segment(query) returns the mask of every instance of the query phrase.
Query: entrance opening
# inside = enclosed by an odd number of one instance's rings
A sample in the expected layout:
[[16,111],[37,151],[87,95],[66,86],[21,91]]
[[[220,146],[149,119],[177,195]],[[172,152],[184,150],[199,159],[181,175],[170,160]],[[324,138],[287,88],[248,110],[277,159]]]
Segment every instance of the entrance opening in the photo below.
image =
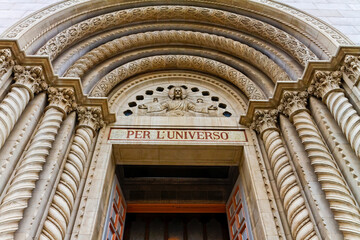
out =
[[227,223],[226,214],[217,213],[189,214],[151,214],[129,213],[126,218],[124,240],[229,240],[229,237]]

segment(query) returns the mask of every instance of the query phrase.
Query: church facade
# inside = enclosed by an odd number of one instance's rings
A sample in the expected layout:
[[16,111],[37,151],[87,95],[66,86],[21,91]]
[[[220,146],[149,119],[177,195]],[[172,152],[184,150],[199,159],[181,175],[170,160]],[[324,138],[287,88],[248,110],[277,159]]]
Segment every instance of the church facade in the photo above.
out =
[[360,239],[360,89],[360,48],[336,29],[301,11],[270,0],[165,1],[159,0],[134,1],[128,0],[66,0],[34,13],[8,29],[0,41],[0,239],[207,240],[306,239]]

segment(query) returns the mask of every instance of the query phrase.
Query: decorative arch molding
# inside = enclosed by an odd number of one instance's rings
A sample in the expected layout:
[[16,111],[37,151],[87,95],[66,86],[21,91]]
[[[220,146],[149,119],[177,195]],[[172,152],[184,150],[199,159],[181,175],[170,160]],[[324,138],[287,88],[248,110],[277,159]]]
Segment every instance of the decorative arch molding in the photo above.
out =
[[186,31],[175,31],[158,31],[135,34],[120,38],[106,43],[95,49],[94,49],[87,53],[79,59],[70,67],[65,75],[67,77],[81,77],[95,65],[121,52],[140,47],[152,46],[159,44],[171,44],[178,43],[188,45],[188,44],[193,45],[194,44],[203,47],[207,47],[211,49],[221,51],[232,54],[237,57],[248,62],[252,65],[260,69],[275,83],[278,81],[289,81],[290,79],[284,71],[270,59],[258,51],[246,45],[228,38],[205,33]]
[[289,55],[293,56],[296,61],[303,65],[309,60],[316,60],[317,58],[313,52],[301,42],[291,35],[271,25],[252,18],[220,10],[200,7],[188,6],[178,6],[165,5],[161,6],[156,6],[142,7],[123,10],[102,15],[91,18],[76,24],[64,30],[51,39],[36,52],[40,55],[48,55],[52,61],[64,50],[68,48],[73,44],[90,35],[112,28],[123,25],[132,24],[155,20],[159,21],[168,20],[176,21],[180,20],[185,21],[192,21],[209,23],[235,29],[239,31],[243,31],[255,36],[262,38],[285,50]]
[[99,97],[107,96],[116,85],[128,78],[137,74],[145,73],[149,71],[172,69],[179,69],[194,70],[207,73],[212,74],[228,81],[236,86],[246,95],[248,99],[266,99],[265,95],[261,89],[251,80],[239,71],[229,66],[217,61],[196,56],[182,55],[159,55],[157,56],[147,57],[130,62],[127,63],[119,67],[112,71],[100,80],[93,88],[90,93],[90,96]]

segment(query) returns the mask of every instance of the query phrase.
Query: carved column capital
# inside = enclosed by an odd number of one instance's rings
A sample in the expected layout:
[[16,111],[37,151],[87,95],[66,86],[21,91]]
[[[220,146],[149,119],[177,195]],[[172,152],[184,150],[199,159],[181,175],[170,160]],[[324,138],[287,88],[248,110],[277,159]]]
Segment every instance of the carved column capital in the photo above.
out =
[[13,69],[14,73],[14,76],[15,84],[11,85],[14,87],[17,86],[26,88],[29,92],[32,98],[35,94],[47,89],[48,87],[44,77],[42,68],[39,66],[27,66],[15,65]]
[[77,110],[79,123],[79,127],[87,127],[91,128],[94,132],[94,133],[100,128],[104,126],[104,123],[101,111],[102,110],[98,107],[87,107],[81,106],[77,108]]
[[289,116],[290,120],[292,120],[293,115],[299,112],[304,111],[309,111],[306,107],[307,103],[308,93],[304,91],[300,92],[294,91],[285,91],[281,100],[278,110],[282,113],[287,116]]
[[14,60],[10,49],[6,48],[4,49],[0,49],[0,76],[1,76],[7,72],[9,68],[15,65],[15,61]]
[[74,90],[71,88],[61,88],[49,87],[47,93],[48,91],[48,98],[49,104],[47,108],[55,108],[62,112],[66,115],[68,113],[72,111],[77,107]]
[[360,79],[360,56],[348,55],[346,55],[343,63],[341,67],[340,66],[340,71],[345,75],[355,84],[357,84]]
[[251,125],[251,128],[255,130],[261,135],[267,130],[271,130],[270,129],[278,131],[279,130],[276,125],[277,122],[278,110],[274,109],[270,110],[257,110],[255,111],[253,121]]
[[338,91],[343,91],[340,87],[341,80],[342,74],[340,71],[316,71],[314,77],[311,82],[311,84],[308,89],[308,92],[314,95],[319,98],[321,98],[325,101],[327,97],[331,92]]

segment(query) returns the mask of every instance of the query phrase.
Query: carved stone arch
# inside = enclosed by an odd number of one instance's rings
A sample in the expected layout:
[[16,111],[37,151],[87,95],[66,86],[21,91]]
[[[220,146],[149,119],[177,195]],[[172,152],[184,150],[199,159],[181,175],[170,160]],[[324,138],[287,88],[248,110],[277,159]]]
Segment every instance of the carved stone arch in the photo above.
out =
[[166,20],[181,20],[202,22],[225,26],[240,31],[244,31],[250,34],[264,39],[284,50],[298,62],[304,66],[308,60],[316,60],[317,58],[313,52],[293,36],[269,24],[252,18],[221,10],[202,7],[188,6],[178,6],[165,5],[161,6],[155,6],[134,8],[122,10],[94,17],[76,24],[64,30],[51,39],[43,46],[38,50],[37,54],[42,55],[48,55],[52,61],[64,50],[68,48],[73,44],[90,35],[95,34],[115,26],[145,22],[156,19],[157,21]]
[[144,73],[150,71],[178,68],[179,69],[185,69],[203,72],[217,76],[233,84],[237,87],[250,99],[258,100],[266,98],[262,90],[251,80],[237,70],[229,66],[217,61],[196,56],[182,55],[162,55],[158,56],[148,57],[129,62],[119,67],[112,71],[100,80],[93,88],[90,93],[90,96],[99,97],[107,96],[116,85],[128,78],[134,75]]
[[205,33],[186,31],[172,31],[158,31],[141,33],[123,37],[106,43],[94,49],[87,53],[79,59],[70,67],[65,75],[67,77],[82,77],[89,69],[103,61],[121,52],[140,47],[153,46],[159,44],[173,44],[175,43],[195,45],[229,53],[248,62],[252,65],[261,70],[275,83],[278,81],[289,81],[290,79],[284,71],[270,59],[258,51],[246,45],[228,38]]

